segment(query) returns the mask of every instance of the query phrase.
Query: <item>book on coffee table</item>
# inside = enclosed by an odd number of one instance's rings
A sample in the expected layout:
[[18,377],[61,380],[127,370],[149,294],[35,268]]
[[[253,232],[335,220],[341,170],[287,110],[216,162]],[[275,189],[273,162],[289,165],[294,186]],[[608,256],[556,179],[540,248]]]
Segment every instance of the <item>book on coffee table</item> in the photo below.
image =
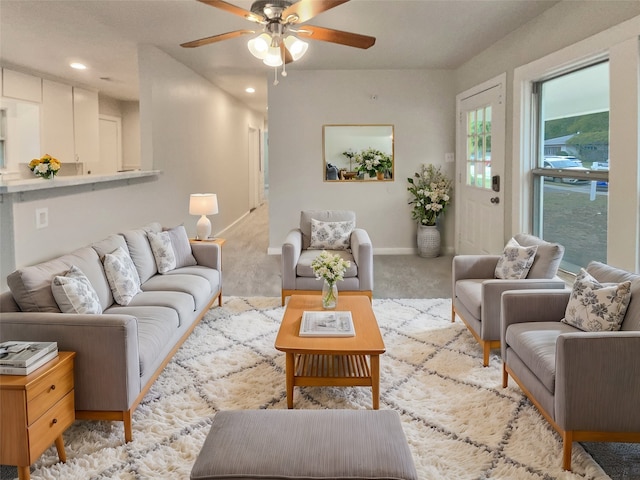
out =
[[350,337],[355,336],[355,332],[352,317],[350,311],[304,311],[302,317],[299,334],[302,337]]

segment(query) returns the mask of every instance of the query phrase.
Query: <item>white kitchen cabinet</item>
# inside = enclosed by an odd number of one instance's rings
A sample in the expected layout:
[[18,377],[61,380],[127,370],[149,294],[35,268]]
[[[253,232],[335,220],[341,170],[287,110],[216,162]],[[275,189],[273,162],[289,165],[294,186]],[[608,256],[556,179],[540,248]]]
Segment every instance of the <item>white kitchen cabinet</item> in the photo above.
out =
[[2,96],[22,100],[40,103],[42,100],[42,82],[41,78],[4,68],[2,71]]
[[73,90],[71,86],[44,79],[42,93],[42,107],[41,154],[47,153],[64,163],[75,163],[74,132]]

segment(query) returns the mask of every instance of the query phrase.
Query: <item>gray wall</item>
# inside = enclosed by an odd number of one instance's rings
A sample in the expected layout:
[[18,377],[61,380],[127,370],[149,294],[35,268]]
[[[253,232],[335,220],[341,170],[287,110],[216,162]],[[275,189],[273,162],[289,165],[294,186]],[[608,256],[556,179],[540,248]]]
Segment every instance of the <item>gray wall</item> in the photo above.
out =
[[[453,175],[454,163],[444,163],[445,153],[454,151],[455,115],[454,75],[452,71],[399,70],[395,71],[293,71],[277,85],[269,87],[270,233],[269,248],[271,253],[278,253],[288,230],[299,225],[300,211],[306,209],[347,209],[356,211],[358,226],[365,228],[371,237],[375,253],[413,253],[416,245],[416,225],[410,215],[407,177],[412,177],[422,163],[440,164],[448,175]],[[323,124],[394,124],[395,147],[395,180],[391,182],[324,182],[324,167],[322,153],[322,128]],[[446,212],[443,218],[442,241],[447,249],[453,245],[453,217]]]

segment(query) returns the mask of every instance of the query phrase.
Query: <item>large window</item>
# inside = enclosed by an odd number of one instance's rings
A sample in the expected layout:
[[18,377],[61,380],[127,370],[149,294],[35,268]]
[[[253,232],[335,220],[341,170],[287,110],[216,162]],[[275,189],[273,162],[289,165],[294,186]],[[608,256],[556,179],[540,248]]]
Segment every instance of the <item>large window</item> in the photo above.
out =
[[608,61],[540,82],[534,90],[537,97],[539,125],[537,167],[533,171],[535,182],[534,233],[548,241],[561,243],[566,248],[562,268],[575,273],[592,260],[606,262],[607,236],[609,149],[609,68]]

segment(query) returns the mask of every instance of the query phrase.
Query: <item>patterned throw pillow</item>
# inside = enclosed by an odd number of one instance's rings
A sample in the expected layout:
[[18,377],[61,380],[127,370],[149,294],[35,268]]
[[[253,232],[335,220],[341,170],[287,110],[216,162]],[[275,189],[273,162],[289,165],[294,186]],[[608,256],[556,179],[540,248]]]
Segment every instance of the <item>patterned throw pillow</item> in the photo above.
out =
[[163,274],[176,268],[176,259],[171,240],[171,238],[168,232],[153,232],[149,231],[147,234],[157,267],[159,273]]
[[129,255],[122,247],[118,247],[114,252],[105,255],[103,261],[104,268],[115,302],[121,305],[128,305],[136,294],[140,293],[140,279],[134,264]]
[[101,314],[102,310],[99,298],[95,290],[86,276],[77,266],[73,266],[63,275],[59,276],[55,276],[52,282],[52,293],[62,313],[95,314]]
[[617,284],[606,283],[601,284],[585,270],[581,269],[574,283],[571,295],[565,313],[565,318],[561,321],[584,331],[616,331],[620,329],[631,297],[631,282],[627,281]]
[[350,247],[350,236],[355,226],[355,221],[327,222],[323,222],[315,219],[311,219],[311,240],[309,249],[332,250],[348,250]]
[[501,279],[525,279],[534,261],[538,247],[537,245],[525,247],[520,245],[513,237],[508,242],[504,249],[502,257],[499,259],[494,272],[496,278]]

